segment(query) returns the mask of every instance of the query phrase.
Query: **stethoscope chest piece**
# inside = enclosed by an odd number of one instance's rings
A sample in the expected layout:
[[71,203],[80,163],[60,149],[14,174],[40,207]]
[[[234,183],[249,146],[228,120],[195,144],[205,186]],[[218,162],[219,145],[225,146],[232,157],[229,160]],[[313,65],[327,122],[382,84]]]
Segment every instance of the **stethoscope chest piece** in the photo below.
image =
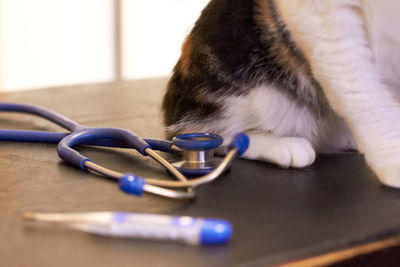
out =
[[173,144],[178,147],[182,150],[183,158],[181,161],[175,162],[171,164],[178,169],[182,173],[189,176],[199,176],[204,175],[212,171],[220,164],[221,160],[214,157],[214,150],[218,147],[223,143],[223,139],[219,136],[214,134],[204,133],[191,133],[187,134],[182,134],[177,136],[173,138]]

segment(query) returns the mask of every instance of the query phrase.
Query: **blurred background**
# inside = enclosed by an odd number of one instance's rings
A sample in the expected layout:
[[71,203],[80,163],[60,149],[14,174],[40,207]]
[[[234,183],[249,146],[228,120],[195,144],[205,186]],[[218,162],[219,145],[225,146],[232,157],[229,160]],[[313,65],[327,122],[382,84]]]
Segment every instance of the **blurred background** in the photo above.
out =
[[194,23],[209,0],[0,0],[0,91],[12,91],[59,86],[141,79],[171,75],[171,71],[179,56],[182,43]]

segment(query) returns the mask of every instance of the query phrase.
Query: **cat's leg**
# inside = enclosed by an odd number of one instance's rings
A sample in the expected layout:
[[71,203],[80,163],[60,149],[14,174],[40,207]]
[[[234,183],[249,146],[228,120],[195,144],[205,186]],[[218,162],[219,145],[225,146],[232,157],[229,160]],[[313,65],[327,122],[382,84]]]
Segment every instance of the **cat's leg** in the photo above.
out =
[[307,139],[298,137],[278,137],[269,132],[263,131],[249,131],[247,133],[250,139],[250,146],[243,156],[245,158],[267,161],[285,168],[291,167],[298,168],[302,168],[310,165],[314,162],[316,155],[312,145]]
[[386,87],[382,82],[382,78],[376,65],[365,28],[362,6],[360,1],[325,1],[305,0],[301,1],[282,0],[278,1],[284,18],[296,42],[307,57],[314,75],[322,86],[325,94],[336,113],[343,117],[350,129],[360,152],[364,153],[366,160],[377,175],[382,183],[391,186],[400,187],[400,108]]

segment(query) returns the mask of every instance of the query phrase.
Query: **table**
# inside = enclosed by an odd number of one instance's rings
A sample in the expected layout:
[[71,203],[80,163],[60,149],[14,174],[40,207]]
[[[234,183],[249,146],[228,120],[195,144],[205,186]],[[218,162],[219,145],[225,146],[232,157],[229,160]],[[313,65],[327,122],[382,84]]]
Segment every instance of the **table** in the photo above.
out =
[[[0,142],[0,149],[0,237],[0,266],[192,266],[271,266],[275,265],[292,266],[317,266],[335,262],[356,255],[400,244],[400,191],[382,186],[366,165],[362,156],[356,153],[333,155],[320,155],[313,166],[302,170],[283,170],[267,163],[242,159],[235,161],[230,172],[212,183],[198,188],[196,200],[182,201],[169,200],[150,195],[136,197],[120,193],[115,182],[84,172],[59,161],[54,144]],[[163,78],[130,82],[77,86],[0,94],[0,101],[24,103],[45,106],[88,126],[104,126],[129,128],[142,137],[163,138],[160,104],[167,80]],[[105,211],[149,212],[165,214],[223,218],[231,221],[234,228],[234,237],[228,245],[217,247],[196,247],[178,244],[135,240],[112,239],[52,226],[22,221],[21,213],[25,211],[58,212]],[[124,149],[105,149],[84,147],[79,150],[94,161],[116,170],[137,173],[144,176],[162,177],[167,174],[148,159],[142,160],[135,152]],[[5,129],[62,130],[41,118],[12,113],[0,113],[0,127]]]

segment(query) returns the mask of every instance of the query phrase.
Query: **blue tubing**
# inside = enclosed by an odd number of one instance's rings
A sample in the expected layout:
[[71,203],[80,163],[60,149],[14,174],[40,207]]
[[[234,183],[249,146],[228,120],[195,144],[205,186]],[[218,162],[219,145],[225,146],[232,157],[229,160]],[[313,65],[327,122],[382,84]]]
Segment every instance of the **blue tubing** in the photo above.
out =
[[0,102],[0,111],[11,112],[16,112],[23,113],[40,116],[66,129],[71,131],[75,130],[81,126],[77,123],[55,112],[41,107],[29,105],[22,104],[8,103]]
[[[55,144],[59,143],[59,142],[70,133],[63,133],[40,131],[18,130],[0,130],[0,141],[6,141],[29,142],[51,143]],[[130,148],[132,147],[117,140],[105,139],[100,139],[98,140],[93,140],[85,142],[84,145],[98,146],[109,147],[126,148]],[[166,152],[171,152],[170,148],[173,144],[171,141],[155,139],[142,139],[151,146],[151,149]]]
[[67,133],[61,133],[41,131],[18,130],[0,130],[0,140],[2,141],[6,141],[29,142],[52,143],[57,143],[63,138],[69,134]]
[[57,150],[58,154],[61,158],[67,162],[84,170],[87,170],[83,163],[89,159],[83,156],[72,148],[74,145],[84,144],[89,141],[103,139],[108,139],[120,141],[130,147],[135,149],[143,155],[145,156],[147,155],[145,151],[146,148],[152,148],[145,141],[128,130],[115,128],[85,128],[77,131],[69,135],[64,138],[58,143]]

